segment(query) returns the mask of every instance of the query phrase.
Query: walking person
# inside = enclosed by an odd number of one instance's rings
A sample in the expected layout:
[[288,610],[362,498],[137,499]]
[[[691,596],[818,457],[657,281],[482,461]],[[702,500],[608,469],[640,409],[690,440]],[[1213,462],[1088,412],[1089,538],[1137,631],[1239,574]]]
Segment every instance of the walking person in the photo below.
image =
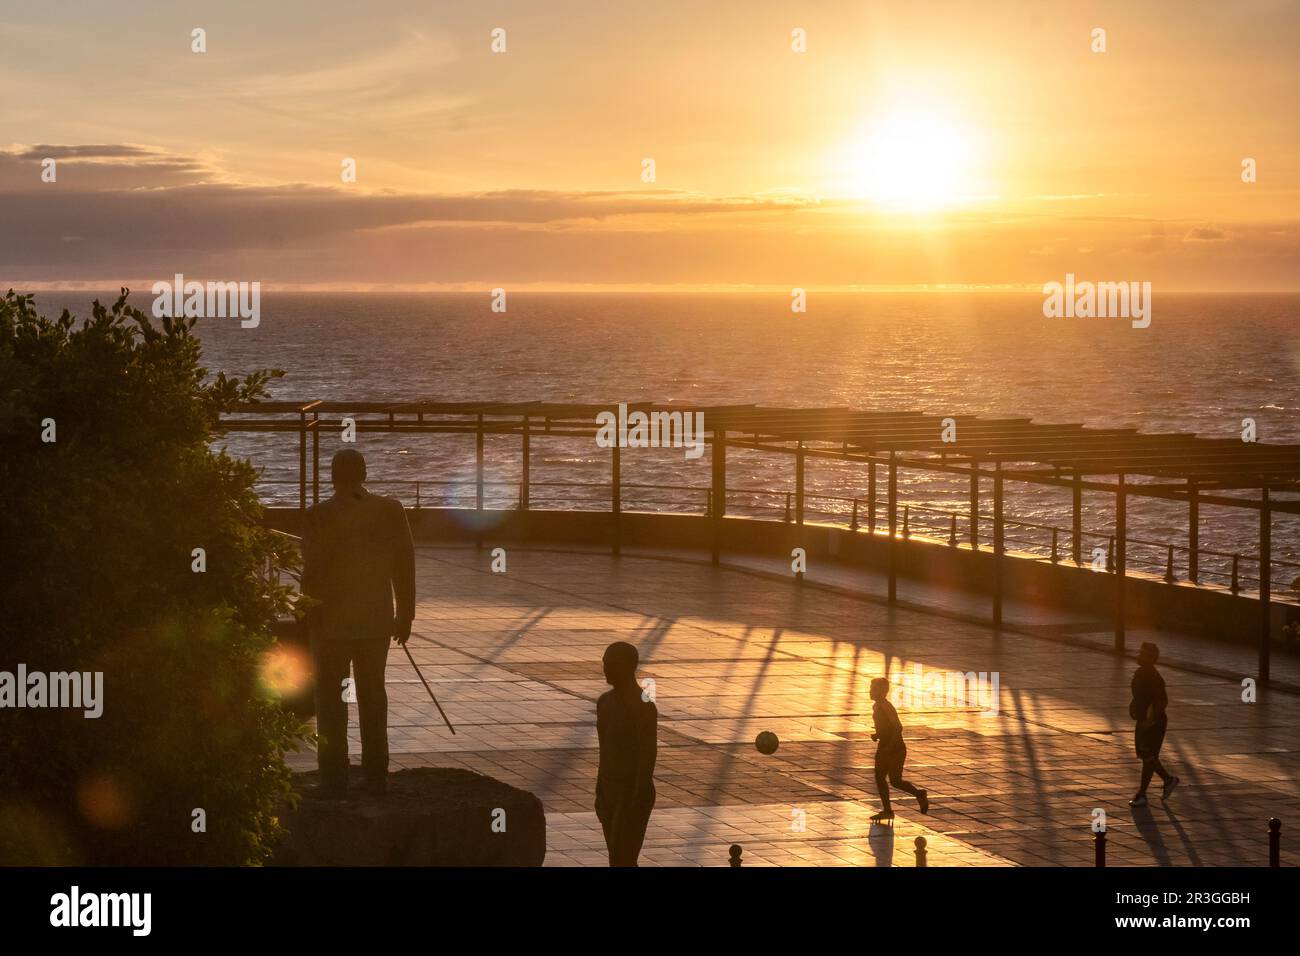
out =
[[1136,755],[1142,762],[1139,790],[1129,802],[1132,807],[1147,806],[1147,790],[1153,775],[1158,775],[1163,783],[1161,798],[1167,800],[1181,779],[1171,774],[1160,763],[1159,756],[1167,728],[1167,713],[1168,699],[1164,680],[1155,667],[1159,657],[1159,647],[1149,642],[1141,644],[1137,657],[1138,665],[1131,682],[1132,698],[1129,709],[1130,717],[1136,721],[1134,738]]

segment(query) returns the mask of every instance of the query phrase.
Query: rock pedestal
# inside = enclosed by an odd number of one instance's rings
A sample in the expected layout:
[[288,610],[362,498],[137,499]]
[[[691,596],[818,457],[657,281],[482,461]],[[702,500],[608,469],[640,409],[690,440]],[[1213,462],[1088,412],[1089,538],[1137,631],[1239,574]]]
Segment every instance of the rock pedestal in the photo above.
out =
[[361,794],[361,769],[353,767],[349,799],[342,801],[323,800],[311,794],[319,781],[316,772],[295,775],[294,787],[302,796],[297,809],[285,809],[280,819],[287,833],[271,863],[283,866],[541,866],[546,852],[545,814],[537,796],[475,772],[453,768],[420,768],[397,771],[388,776],[388,793],[381,798]]

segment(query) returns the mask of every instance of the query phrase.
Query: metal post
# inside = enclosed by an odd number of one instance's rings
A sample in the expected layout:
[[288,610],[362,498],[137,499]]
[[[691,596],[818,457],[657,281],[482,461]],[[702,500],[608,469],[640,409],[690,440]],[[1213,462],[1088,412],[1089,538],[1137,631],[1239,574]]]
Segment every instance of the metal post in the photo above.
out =
[[1174,547],[1172,544],[1168,546],[1167,561],[1167,567],[1164,579],[1165,583],[1176,583],[1177,579],[1174,567]]
[[617,441],[611,446],[611,490],[612,542],[612,551],[614,555],[619,555],[621,550],[621,450]]
[[[805,458],[803,441],[801,440],[797,443],[796,458],[795,513],[797,547],[804,549],[803,527],[805,512]],[[799,570],[796,574],[797,581],[801,583],[804,579],[804,572]]]
[[993,624],[994,628],[1000,628],[1003,620],[1003,562],[1004,540],[1004,500],[1001,461],[995,461],[994,466],[994,486],[993,547],[994,553]]
[[1058,528],[1054,527],[1052,529],[1052,540],[1050,561],[1054,564],[1058,563],[1059,559],[1058,542]]
[[519,499],[519,506],[521,511],[528,511],[530,507],[530,461],[531,457],[530,442],[530,427],[529,418],[525,416],[523,422],[521,458],[522,466]]
[[887,500],[889,538],[888,553],[888,600],[891,604],[896,601],[897,593],[896,527],[897,515],[896,509],[897,501],[897,453],[892,449],[889,454]]
[[476,439],[476,493],[475,548],[482,548],[483,544],[482,534],[484,525],[483,514],[485,503],[484,454],[484,421],[482,413],[477,416]]
[[874,460],[869,463],[868,482],[868,503],[869,507],[868,524],[869,530],[873,535],[876,527],[876,464]]
[[850,531],[856,532],[860,528],[858,517],[858,500],[855,496],[852,503],[852,515],[850,525]]
[[319,504],[320,476],[319,413],[313,413],[312,432],[313,458],[313,504]]
[[306,416],[304,411],[300,414],[299,455],[299,463],[300,473],[299,477],[300,495],[300,510],[305,511],[306,507],[306,478],[307,466],[306,437]]
[[979,531],[979,462],[972,458],[971,462],[970,487],[970,534],[972,551],[978,551]]
[[1082,475],[1076,471],[1073,476],[1072,499],[1072,558],[1076,566],[1081,565],[1082,545]]
[[484,511],[484,424],[483,415],[479,414],[477,418],[476,439],[476,511]]
[[713,435],[712,454],[712,478],[711,511],[713,523],[712,562],[716,567],[720,562],[722,535],[722,521],[726,511],[726,458],[727,434],[725,430],[715,430]]
[[917,836],[914,841],[915,847],[916,863],[916,867],[921,868],[927,867],[927,842],[925,836]]
[[1261,619],[1260,626],[1258,674],[1259,683],[1263,684],[1268,682],[1270,669],[1271,629],[1271,507],[1268,487],[1263,487],[1261,495],[1260,520],[1259,598]]
[[902,538],[907,541],[910,537],[910,506],[905,504],[903,508]]
[[801,527],[804,523],[805,497],[804,493],[805,483],[805,459],[803,441],[798,441],[796,456],[795,512],[795,523]]
[[1115,568],[1116,573],[1114,650],[1122,654],[1125,650],[1126,628],[1126,569],[1127,497],[1123,472],[1117,475],[1116,496]]
[[1188,534],[1189,548],[1188,570],[1189,580],[1193,583],[1199,583],[1199,503],[1198,492],[1195,482],[1189,479],[1187,483],[1189,526]]

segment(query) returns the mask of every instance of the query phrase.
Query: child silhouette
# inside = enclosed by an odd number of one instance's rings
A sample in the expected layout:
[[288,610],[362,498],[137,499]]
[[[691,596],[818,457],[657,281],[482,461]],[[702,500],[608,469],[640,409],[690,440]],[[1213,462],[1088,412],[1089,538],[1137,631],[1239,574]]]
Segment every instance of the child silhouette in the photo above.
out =
[[653,776],[657,754],[657,707],[646,699],[635,677],[639,656],[635,647],[625,642],[616,642],[608,646],[603,657],[605,678],[612,688],[597,700],[599,759],[595,809],[603,830],[611,867],[635,867],[656,797]]
[[902,773],[907,751],[902,735],[901,722],[895,708],[887,698],[890,687],[889,680],[882,678],[872,679],[870,686],[870,697],[874,701],[873,718],[876,730],[871,739],[878,742],[874,765],[876,782],[883,809],[870,819],[877,822],[894,818],[890,798],[889,784],[914,796],[918,801],[921,813],[927,814],[929,807],[928,792],[903,779]]

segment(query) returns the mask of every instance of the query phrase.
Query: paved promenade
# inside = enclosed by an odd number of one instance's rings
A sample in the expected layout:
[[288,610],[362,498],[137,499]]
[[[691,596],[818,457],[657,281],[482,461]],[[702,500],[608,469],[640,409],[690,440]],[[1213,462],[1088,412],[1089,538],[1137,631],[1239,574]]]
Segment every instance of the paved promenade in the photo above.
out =
[[[592,807],[597,762],[594,701],[605,689],[599,658],[610,641],[627,640],[641,649],[641,678],[653,678],[661,722],[656,803],[642,865],[726,865],[729,844],[742,844],[745,865],[914,866],[914,838],[927,838],[930,865],[1093,865],[1091,822],[1095,807],[1106,812],[1110,865],[1263,865],[1267,860],[1267,818],[1284,820],[1283,864],[1300,865],[1300,696],[1263,691],[1257,703],[1243,703],[1240,679],[1229,679],[1233,654],[1216,656],[1217,675],[1163,666],[1172,702],[1163,762],[1184,781],[1167,805],[1154,784],[1148,809],[1129,809],[1138,771],[1127,708],[1133,663],[1097,649],[903,608],[750,568],[711,568],[706,562],[575,552],[510,549],[505,573],[491,573],[489,549],[419,547],[417,551],[418,616],[410,647],[459,733],[451,737],[401,652],[389,654],[390,734],[394,768],[435,765],[468,767],[537,793],[547,809],[548,865],[605,865],[604,847]],[[931,812],[922,817],[911,797],[896,793],[893,827],[869,823],[877,806],[872,770],[870,679],[888,673],[914,678],[971,671],[998,674],[998,700],[919,700],[899,707],[909,749],[907,777],[930,791]],[[752,742],[765,729],[780,736],[780,750],[764,757]],[[314,765],[314,754],[293,755],[295,768]],[[357,762],[360,748],[354,712],[351,748]]]

